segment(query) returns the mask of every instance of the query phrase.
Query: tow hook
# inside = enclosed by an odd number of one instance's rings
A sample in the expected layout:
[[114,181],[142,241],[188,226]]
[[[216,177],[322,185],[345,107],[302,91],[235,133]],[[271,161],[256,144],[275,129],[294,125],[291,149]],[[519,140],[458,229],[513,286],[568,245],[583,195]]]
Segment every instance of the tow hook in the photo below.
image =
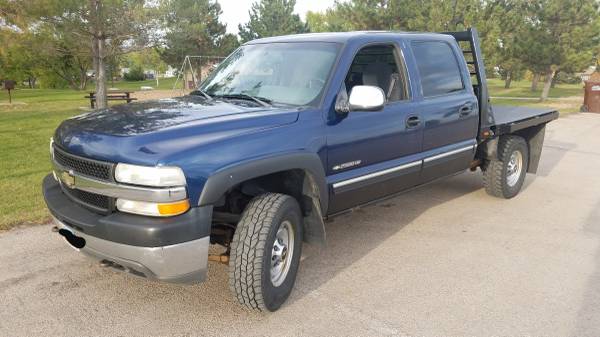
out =
[[217,255],[213,254],[209,254],[208,259],[208,261],[218,262],[223,264],[228,265],[229,263],[230,258],[229,255],[223,254]]

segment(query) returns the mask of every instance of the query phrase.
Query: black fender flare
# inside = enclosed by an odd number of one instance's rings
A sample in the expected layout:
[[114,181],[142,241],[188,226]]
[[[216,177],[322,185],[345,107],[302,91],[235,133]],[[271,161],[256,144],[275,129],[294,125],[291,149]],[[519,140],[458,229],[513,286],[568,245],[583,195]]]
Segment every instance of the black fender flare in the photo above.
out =
[[209,176],[199,197],[198,206],[211,205],[218,201],[222,195],[226,193],[229,189],[245,181],[262,176],[283,171],[297,169],[303,170],[309,173],[311,178],[318,187],[319,193],[320,210],[322,214],[327,214],[328,204],[328,191],[323,164],[317,154],[306,152],[296,152],[292,153],[284,153],[250,160],[224,167],[213,174]]

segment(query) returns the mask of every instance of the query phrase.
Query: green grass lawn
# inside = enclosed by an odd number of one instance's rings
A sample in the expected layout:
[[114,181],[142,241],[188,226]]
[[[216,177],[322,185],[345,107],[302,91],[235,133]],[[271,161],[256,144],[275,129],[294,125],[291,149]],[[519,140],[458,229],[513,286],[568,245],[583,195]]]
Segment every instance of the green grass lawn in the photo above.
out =
[[[59,123],[66,118],[85,112],[89,105],[89,99],[84,98],[88,90],[84,91],[41,89],[19,89],[12,92],[14,105],[8,106],[8,96],[6,91],[0,89],[0,192],[0,230],[21,224],[46,222],[49,216],[44,204],[41,194],[41,182],[44,176],[50,172],[51,168],[49,160],[49,140]],[[115,87],[124,90],[139,90],[141,86],[151,86],[156,88],[156,81],[151,80],[138,82],[116,82]],[[172,89],[175,79],[160,79],[158,89]]]
[[[498,97],[513,97],[534,98],[538,98],[541,96],[543,85],[545,83],[540,82],[536,91],[530,91],[531,82],[527,81],[515,81],[511,83],[511,88],[507,89],[504,88],[504,81],[499,79],[488,79],[488,87],[491,96]],[[551,98],[559,98],[564,97],[579,96],[583,95],[583,84],[561,84],[551,89],[549,96]]]
[[[49,152],[49,140],[58,124],[64,119],[82,112],[78,107],[88,107],[88,101],[83,98],[84,94],[70,90],[36,90],[16,90],[13,95],[13,102],[21,102],[26,104],[16,104],[12,106],[0,105],[0,191],[0,229],[5,229],[21,223],[38,223],[48,220],[48,214],[45,208],[41,194],[41,180],[50,171]],[[0,104],[8,102],[7,93],[3,90],[0,94]]]
[[[22,89],[14,92],[12,101],[18,103],[11,106],[7,105],[8,97],[5,90],[0,92],[0,192],[0,230],[9,228],[21,224],[48,222],[49,217],[41,195],[41,182],[44,176],[50,172],[51,168],[49,160],[49,139],[60,122],[67,118],[84,112],[89,105],[89,100],[83,98],[87,91],[59,90]],[[502,81],[490,80],[490,95],[501,97],[539,97],[539,92],[529,92],[529,82],[513,82],[513,88],[504,90]],[[550,97],[565,97],[582,95],[581,85],[560,85],[551,91]],[[139,90],[140,86],[156,86],[156,81],[144,81],[140,82],[118,82],[113,86],[120,89]],[[540,105],[534,101],[524,101],[504,99],[495,99],[494,103],[518,105]],[[158,89],[172,89],[175,79],[159,80]],[[560,112],[571,112],[569,108]]]

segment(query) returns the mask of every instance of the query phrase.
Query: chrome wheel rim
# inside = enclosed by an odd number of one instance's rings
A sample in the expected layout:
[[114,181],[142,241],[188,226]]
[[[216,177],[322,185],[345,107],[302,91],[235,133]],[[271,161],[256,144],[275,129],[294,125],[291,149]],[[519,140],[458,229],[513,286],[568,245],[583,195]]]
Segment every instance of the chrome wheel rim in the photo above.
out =
[[272,284],[276,287],[283,283],[289,271],[293,255],[294,243],[294,231],[291,222],[286,220],[280,225],[275,237],[272,248],[270,273]]
[[509,161],[507,165],[507,182],[508,186],[512,187],[516,185],[520,178],[523,165],[523,159],[522,155],[520,151],[514,151],[511,155]]

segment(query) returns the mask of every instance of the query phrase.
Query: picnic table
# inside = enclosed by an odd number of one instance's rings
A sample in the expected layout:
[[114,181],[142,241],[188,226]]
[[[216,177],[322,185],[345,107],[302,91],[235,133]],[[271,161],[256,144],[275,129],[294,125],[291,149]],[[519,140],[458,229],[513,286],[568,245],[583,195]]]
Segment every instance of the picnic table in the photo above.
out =
[[[135,91],[117,90],[110,90],[108,91],[107,92],[107,100],[110,101],[123,100],[129,103],[132,101],[137,100],[137,98],[133,98],[129,95]],[[90,105],[93,110],[95,107],[96,98],[95,96],[95,92],[89,92],[89,96],[84,96],[84,98],[89,98],[90,100]]]

